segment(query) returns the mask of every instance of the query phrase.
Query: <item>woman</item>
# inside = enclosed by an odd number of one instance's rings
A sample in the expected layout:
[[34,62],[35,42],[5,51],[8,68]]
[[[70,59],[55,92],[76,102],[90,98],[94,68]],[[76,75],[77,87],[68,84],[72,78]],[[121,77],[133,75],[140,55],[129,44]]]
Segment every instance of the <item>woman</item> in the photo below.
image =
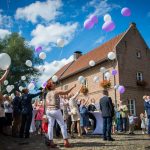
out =
[[54,148],[58,145],[54,144],[53,139],[53,130],[55,119],[58,122],[59,126],[60,126],[64,141],[64,147],[68,148],[71,147],[71,146],[68,141],[67,131],[66,126],[64,122],[62,114],[60,108],[60,97],[58,96],[65,95],[66,95],[70,93],[76,86],[75,84],[71,89],[70,89],[67,91],[59,91],[55,90],[55,84],[51,81],[48,82],[46,87],[49,92],[47,93],[46,100],[47,109],[46,113],[48,118],[49,125],[48,123],[48,132],[50,143],[50,147],[53,148]]

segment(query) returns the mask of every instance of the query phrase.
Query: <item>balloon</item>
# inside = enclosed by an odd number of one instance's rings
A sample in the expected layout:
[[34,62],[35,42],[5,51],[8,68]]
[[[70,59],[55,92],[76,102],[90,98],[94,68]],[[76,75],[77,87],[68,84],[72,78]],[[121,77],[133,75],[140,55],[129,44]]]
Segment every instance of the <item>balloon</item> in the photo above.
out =
[[46,58],[46,53],[42,52],[39,54],[39,58],[43,60]]
[[105,67],[101,67],[100,70],[101,73],[105,73],[106,72],[106,68]]
[[107,56],[108,58],[108,59],[112,60],[116,59],[116,54],[113,52],[109,52]]
[[110,21],[112,20],[110,15],[109,14],[105,14],[104,16],[104,20],[105,22]]
[[119,87],[120,86],[116,84],[114,87],[114,89],[118,89]]
[[100,81],[100,78],[97,76],[94,76],[93,80],[96,84],[97,83]]
[[83,76],[79,76],[78,79],[78,80],[82,85],[85,81],[85,78]]
[[5,80],[4,83],[4,85],[8,85],[8,80]]
[[53,64],[56,68],[59,64],[57,61],[54,61]]
[[1,53],[0,56],[0,69],[5,70],[7,70],[9,67],[11,63],[11,59],[9,55],[6,53]]
[[89,64],[91,67],[95,66],[95,61],[91,60],[90,62],[89,60]]
[[125,87],[123,86],[119,86],[118,89],[119,93],[122,94],[125,92]]
[[130,16],[131,14],[131,12],[129,8],[125,7],[121,10],[121,14],[124,16]]
[[22,93],[23,87],[22,86],[19,86],[19,89]]
[[27,77],[23,76],[22,75],[21,80],[25,81],[23,80],[26,80],[26,78]]
[[15,97],[14,93],[11,94],[12,99],[16,98]]
[[103,75],[108,79],[110,79],[111,74],[108,72],[107,72]]
[[35,86],[34,83],[30,83],[28,86],[29,91],[30,90],[34,90]]
[[94,23],[92,24],[98,23],[98,20],[97,16],[93,15],[91,15],[89,19]]
[[35,48],[35,52],[39,52],[42,51],[42,47],[40,45],[39,47]]
[[112,75],[114,75],[114,77],[117,73],[117,70],[113,69],[112,71]]
[[60,47],[64,47],[65,41],[62,39],[58,39],[57,42],[57,46]]
[[43,88],[46,88],[47,82],[44,82],[42,85]]
[[32,63],[31,60],[27,60],[25,64],[29,67],[32,67]]
[[92,21],[93,20],[88,19],[86,20],[85,20],[84,24],[84,28],[88,29],[88,30],[93,28],[94,24]]
[[57,82],[58,80],[58,78],[55,74],[52,78],[53,83],[54,82]]
[[14,85],[11,85],[11,88],[14,89]]
[[111,20],[112,21],[108,21],[103,24],[102,29],[103,30],[107,32],[113,31],[115,29],[115,25],[113,21]]
[[12,88],[9,84],[6,88],[6,89],[9,94],[12,90]]

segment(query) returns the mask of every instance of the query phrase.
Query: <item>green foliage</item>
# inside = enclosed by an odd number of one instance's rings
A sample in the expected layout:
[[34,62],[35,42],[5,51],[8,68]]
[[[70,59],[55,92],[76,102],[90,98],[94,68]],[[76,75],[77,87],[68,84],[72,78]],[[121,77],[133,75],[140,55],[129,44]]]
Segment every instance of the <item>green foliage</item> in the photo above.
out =
[[[9,54],[10,57],[12,62],[10,68],[10,72],[7,79],[8,79],[10,85],[16,83],[16,89],[18,89],[19,84],[22,85],[21,81],[21,76],[25,75],[27,78],[26,82],[27,82],[32,78],[30,77],[37,79],[37,78],[40,74],[36,68],[35,70],[32,66],[31,68],[26,66],[25,64],[26,60],[31,60],[33,64],[33,66],[35,66],[43,63],[43,61],[42,61],[34,54],[34,50],[29,46],[23,37],[22,37],[17,33],[12,33],[11,35],[0,41],[0,53],[4,53],[2,52]],[[2,71],[1,70],[0,75],[2,75]],[[18,85],[19,80],[20,82]],[[4,91],[4,86],[3,89]]]

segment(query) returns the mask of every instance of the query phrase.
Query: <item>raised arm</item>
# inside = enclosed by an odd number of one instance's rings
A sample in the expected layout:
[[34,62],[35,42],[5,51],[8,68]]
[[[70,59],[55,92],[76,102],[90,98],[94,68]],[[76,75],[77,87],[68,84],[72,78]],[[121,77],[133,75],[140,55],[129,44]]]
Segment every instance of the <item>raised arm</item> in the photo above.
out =
[[75,84],[73,87],[66,91],[59,91],[55,93],[58,95],[68,95],[76,86]]
[[9,72],[9,69],[7,69],[4,74],[0,80],[0,83],[5,82],[3,81],[7,79],[6,78]]

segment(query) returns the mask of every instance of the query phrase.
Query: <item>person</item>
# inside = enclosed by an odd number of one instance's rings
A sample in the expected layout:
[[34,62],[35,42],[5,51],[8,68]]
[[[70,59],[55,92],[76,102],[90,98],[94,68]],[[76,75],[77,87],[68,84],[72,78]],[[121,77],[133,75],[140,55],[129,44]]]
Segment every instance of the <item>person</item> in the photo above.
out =
[[134,130],[135,122],[134,120],[135,118],[130,112],[128,116],[129,122],[129,134],[134,134]]
[[145,134],[146,129],[145,118],[144,114],[142,113],[140,114],[141,124],[142,134]]
[[145,117],[145,133],[148,134],[148,126],[149,120],[147,116],[147,113],[146,112],[144,113]]
[[88,107],[89,115],[89,119],[91,123],[92,127],[93,125],[93,131],[96,127],[96,119],[92,113],[90,112],[93,112],[97,110],[95,104],[95,99],[93,98],[92,97],[90,105]]
[[29,138],[30,133],[29,132],[32,119],[32,110],[33,112],[32,104],[32,100],[33,98],[38,96],[42,94],[42,92],[41,91],[35,94],[30,94],[28,89],[26,88],[22,90],[23,96],[22,94],[21,103],[22,110],[21,113],[22,117],[20,118],[22,118],[20,131],[20,138],[23,138],[24,136],[24,132],[25,134],[25,138]]
[[19,134],[19,130],[21,122],[21,101],[20,94],[17,90],[15,93],[15,98],[14,98],[12,103],[13,107],[13,121],[12,132],[12,136],[14,137],[18,136],[16,135]]
[[148,120],[149,120],[148,125],[148,134],[150,137],[150,101],[147,96],[145,96],[143,97],[144,101],[144,107],[146,111]]
[[103,139],[104,141],[108,140],[109,141],[114,141],[114,140],[111,136],[112,120],[112,119],[114,115],[114,109],[111,98],[109,97],[108,96],[108,92],[107,90],[103,90],[103,96],[100,100],[100,109],[102,113],[103,121]]
[[55,88],[55,83],[50,80],[49,80],[47,84],[46,89],[49,91],[46,96],[46,112],[48,119],[49,124],[48,125],[48,132],[50,143],[50,147],[53,148],[54,148],[58,145],[54,144],[53,139],[53,129],[55,121],[56,120],[58,122],[59,126],[60,126],[64,141],[64,147],[68,148],[71,147],[70,142],[69,144],[68,138],[66,126],[64,122],[64,121],[60,108],[60,96],[62,95],[66,95],[70,93],[76,86],[75,84],[73,87],[66,91],[57,91]]
[[13,117],[12,119],[12,116],[13,110],[12,106],[13,108],[12,103],[8,95],[5,95],[4,98],[4,108],[5,114],[6,122],[5,126],[6,124],[6,132],[9,132],[11,128],[12,124]]
[[77,98],[80,93],[80,89],[75,95],[71,94],[69,96],[69,105],[71,117],[72,124],[71,125],[71,137],[74,138],[74,129],[77,122],[77,127],[78,137],[81,137],[80,121],[80,115],[77,102]]

